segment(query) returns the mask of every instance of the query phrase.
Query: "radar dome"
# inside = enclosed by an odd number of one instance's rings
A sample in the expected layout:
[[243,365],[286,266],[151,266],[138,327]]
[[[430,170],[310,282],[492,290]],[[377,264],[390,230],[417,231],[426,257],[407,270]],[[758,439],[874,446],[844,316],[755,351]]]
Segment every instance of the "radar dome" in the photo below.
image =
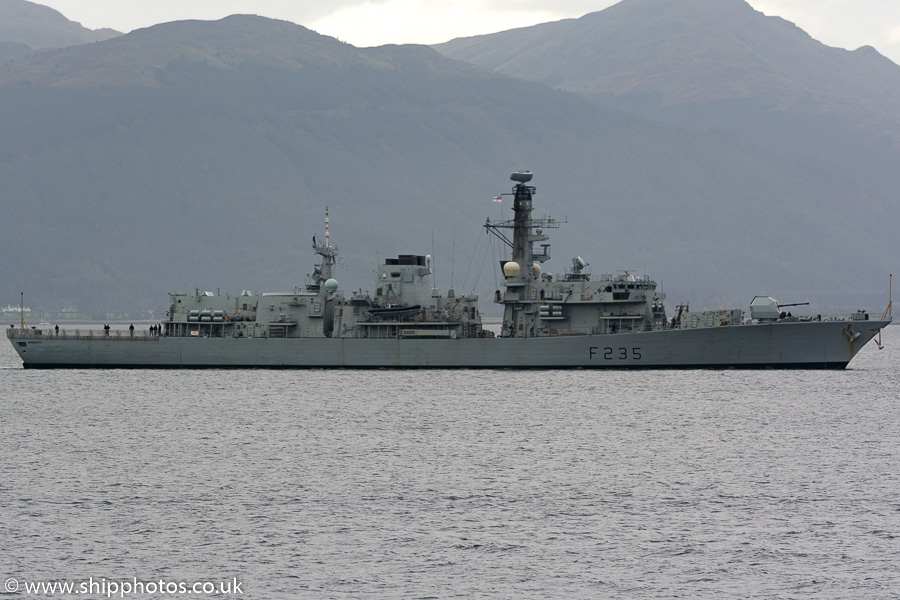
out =
[[520,265],[514,261],[509,261],[504,264],[503,269],[504,276],[508,278],[511,277],[516,277],[520,273],[521,269]]
[[534,276],[535,278],[539,278],[541,276],[542,270],[541,266],[537,263],[533,263],[533,270]]
[[324,288],[326,292],[330,293],[334,293],[338,288],[338,283],[335,279],[331,278],[324,283]]

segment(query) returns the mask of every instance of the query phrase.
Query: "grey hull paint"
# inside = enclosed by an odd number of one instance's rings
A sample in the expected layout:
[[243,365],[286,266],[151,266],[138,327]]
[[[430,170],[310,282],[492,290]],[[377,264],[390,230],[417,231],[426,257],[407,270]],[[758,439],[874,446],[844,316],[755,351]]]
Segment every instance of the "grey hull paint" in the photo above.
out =
[[[858,351],[891,321],[857,321],[785,322],[620,334],[567,336],[522,339],[512,338],[440,340],[436,339],[342,339],[320,338],[160,338],[147,341],[122,338],[67,339],[50,336],[11,340],[27,368],[500,368],[844,368]],[[847,329],[858,335],[852,341]]]

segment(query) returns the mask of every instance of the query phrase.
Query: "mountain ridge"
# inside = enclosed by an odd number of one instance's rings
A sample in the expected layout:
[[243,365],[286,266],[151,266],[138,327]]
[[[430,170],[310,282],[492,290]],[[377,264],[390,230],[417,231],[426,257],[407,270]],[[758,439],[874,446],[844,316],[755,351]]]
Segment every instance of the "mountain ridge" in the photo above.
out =
[[[23,44],[33,51],[49,48],[58,48],[90,43],[100,41],[121,35],[120,32],[107,28],[92,30],[84,27],[79,23],[71,21],[52,8],[23,0],[0,0],[0,42]],[[0,62],[5,57],[0,53]]]
[[117,87],[132,85],[157,86],[161,84],[152,74],[177,60],[202,63],[221,69],[235,69],[246,63],[257,63],[288,70],[297,70],[303,67],[301,60],[315,63],[324,61],[340,64],[349,64],[363,59],[356,48],[289,22],[248,15],[235,15],[216,21],[179,21],[161,24],[138,30],[102,43],[67,49],[63,52],[37,54],[0,70],[0,84],[24,83],[65,87],[82,87],[96,85]]
[[658,95],[660,108],[678,104],[700,104],[725,100],[769,102],[778,110],[834,114],[859,129],[876,134],[886,132],[900,145],[900,68],[869,46],[850,51],[826,47],[786,20],[761,14],[743,0],[687,0],[675,3],[662,0],[626,0],[606,9],[575,19],[493,34],[459,39],[432,46],[446,55],[514,76],[532,80],[589,97],[612,96]]

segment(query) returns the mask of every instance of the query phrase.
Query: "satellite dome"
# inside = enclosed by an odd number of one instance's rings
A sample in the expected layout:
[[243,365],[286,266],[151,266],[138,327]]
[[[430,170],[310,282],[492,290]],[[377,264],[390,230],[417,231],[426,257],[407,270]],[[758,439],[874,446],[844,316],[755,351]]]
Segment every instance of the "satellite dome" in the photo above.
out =
[[503,269],[504,276],[508,278],[511,277],[516,277],[520,273],[521,269],[520,265],[514,261],[509,261],[504,264]]
[[533,270],[534,276],[535,278],[539,278],[541,276],[542,270],[541,266],[537,263],[533,263]]
[[334,293],[338,288],[338,283],[335,279],[331,278],[324,283],[324,288],[326,292],[330,293]]

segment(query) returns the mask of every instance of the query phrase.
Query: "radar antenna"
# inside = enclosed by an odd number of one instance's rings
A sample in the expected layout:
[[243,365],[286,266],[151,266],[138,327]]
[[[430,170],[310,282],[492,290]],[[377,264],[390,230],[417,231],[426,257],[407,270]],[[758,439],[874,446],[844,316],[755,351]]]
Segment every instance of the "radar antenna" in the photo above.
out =
[[[514,219],[492,223],[488,218],[484,225],[486,230],[512,249],[512,259],[523,264],[530,264],[534,262],[543,263],[550,258],[550,244],[541,244],[541,251],[535,254],[533,246],[534,242],[546,241],[550,237],[542,231],[546,229],[558,228],[560,221],[551,217],[531,218],[533,197],[536,192],[536,187],[526,185],[533,177],[533,173],[526,171],[513,173],[509,178],[517,184],[512,188]],[[500,230],[509,229],[513,230],[512,239]]]

